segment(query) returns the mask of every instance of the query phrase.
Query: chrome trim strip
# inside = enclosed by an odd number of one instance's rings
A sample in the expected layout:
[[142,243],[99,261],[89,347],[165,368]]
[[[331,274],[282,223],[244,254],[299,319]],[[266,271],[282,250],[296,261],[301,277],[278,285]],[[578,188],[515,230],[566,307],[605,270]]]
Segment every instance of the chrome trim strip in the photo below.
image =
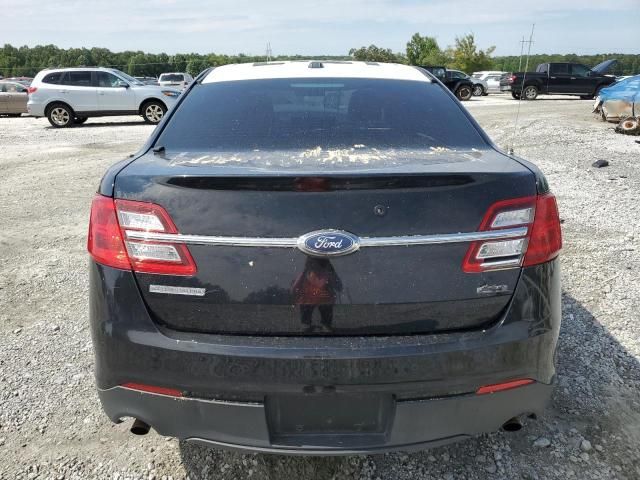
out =
[[[371,247],[402,246],[459,243],[477,241],[507,239],[527,236],[528,227],[514,228],[489,231],[448,234],[381,237],[368,237],[360,238],[360,247]],[[294,248],[298,247],[298,238],[269,238],[189,235],[126,230],[127,239],[171,243],[193,244],[223,246],[249,247]]]

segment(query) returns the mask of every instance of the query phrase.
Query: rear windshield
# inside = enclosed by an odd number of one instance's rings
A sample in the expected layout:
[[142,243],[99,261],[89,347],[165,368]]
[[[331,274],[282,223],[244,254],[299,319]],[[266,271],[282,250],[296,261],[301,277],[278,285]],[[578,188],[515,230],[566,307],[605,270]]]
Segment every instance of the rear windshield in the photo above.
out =
[[181,82],[184,80],[184,76],[180,74],[164,74],[160,76],[159,81],[168,82]]
[[169,151],[193,152],[335,148],[438,148],[458,149],[486,148],[487,144],[456,103],[439,85],[426,82],[379,79],[321,78],[315,79],[277,79],[224,82],[196,85],[175,112],[156,143]]

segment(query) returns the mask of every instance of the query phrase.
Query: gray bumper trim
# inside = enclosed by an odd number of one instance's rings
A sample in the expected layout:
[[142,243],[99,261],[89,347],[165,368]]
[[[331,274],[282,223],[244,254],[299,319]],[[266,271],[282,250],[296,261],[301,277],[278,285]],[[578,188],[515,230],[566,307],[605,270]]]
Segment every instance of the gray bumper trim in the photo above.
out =
[[326,436],[326,441],[316,444],[310,443],[308,437],[301,435],[299,445],[280,445],[272,443],[264,405],[257,403],[241,403],[173,397],[141,392],[120,387],[99,391],[99,396],[105,411],[112,421],[118,422],[125,417],[135,417],[151,425],[159,434],[225,448],[271,453],[326,455],[360,454],[400,450],[407,451],[440,445],[482,433],[498,430],[504,422],[513,417],[530,413],[541,413],[551,394],[552,386],[539,383],[493,394],[479,395],[461,395],[443,398],[397,402],[394,417],[389,430],[378,444],[359,445],[355,442],[349,445],[333,443],[332,436]]

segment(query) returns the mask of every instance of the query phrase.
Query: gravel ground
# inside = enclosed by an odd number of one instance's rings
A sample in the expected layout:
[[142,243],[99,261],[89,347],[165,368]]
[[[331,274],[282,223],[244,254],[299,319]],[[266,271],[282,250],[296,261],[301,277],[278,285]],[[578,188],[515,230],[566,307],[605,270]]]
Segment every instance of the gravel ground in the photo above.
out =
[[[153,129],[136,118],[89,120],[84,127],[53,130],[43,118],[0,118],[0,429],[0,479],[103,479],[301,478],[364,479],[640,479],[640,244],[640,147],[633,138],[615,134],[612,125],[599,122],[590,114],[591,102],[555,97],[522,104],[515,146],[516,153],[537,163],[547,176],[559,200],[566,242],[562,258],[564,282],[563,321],[558,357],[559,385],[543,418],[528,421],[520,432],[485,435],[452,445],[414,454],[392,454],[363,457],[312,458],[230,453],[185,444],[150,433],[145,437],[130,436],[128,423],[113,426],[100,409],[92,378],[92,351],[87,314],[87,276],[85,242],[89,203],[106,166],[137,150]],[[494,95],[468,101],[467,106],[500,147],[510,143],[517,102],[506,97]],[[592,168],[592,163],[603,158],[611,163],[607,168]]]

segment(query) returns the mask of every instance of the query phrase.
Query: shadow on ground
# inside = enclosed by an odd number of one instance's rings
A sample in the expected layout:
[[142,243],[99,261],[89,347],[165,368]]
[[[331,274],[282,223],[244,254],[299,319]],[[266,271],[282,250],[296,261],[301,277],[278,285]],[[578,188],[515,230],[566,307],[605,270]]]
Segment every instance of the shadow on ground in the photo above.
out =
[[[367,456],[333,457],[292,457],[263,454],[244,454],[219,450],[185,442],[180,443],[182,462],[190,480],[225,478],[289,479],[308,478],[318,479],[377,478],[461,478],[468,479],[501,478],[542,479],[553,478],[607,478],[640,479],[640,364],[596,319],[591,313],[572,297],[563,294],[563,322],[558,353],[558,384],[551,404],[540,420],[527,420],[523,429],[516,433],[499,432],[483,435],[451,445],[411,454],[402,453]],[[542,437],[550,440],[550,446],[543,448],[534,446],[534,441]],[[588,438],[592,446],[587,454],[580,446]]]

